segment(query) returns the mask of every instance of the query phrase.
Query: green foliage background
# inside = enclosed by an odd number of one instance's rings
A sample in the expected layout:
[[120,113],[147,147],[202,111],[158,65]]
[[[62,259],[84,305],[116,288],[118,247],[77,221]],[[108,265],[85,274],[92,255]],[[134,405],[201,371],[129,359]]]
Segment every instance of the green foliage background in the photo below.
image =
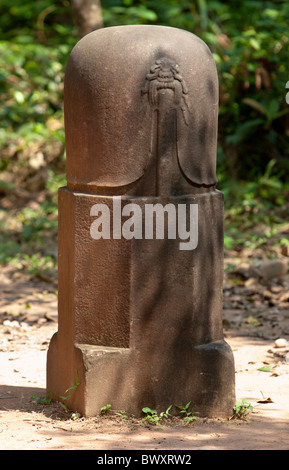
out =
[[[258,236],[254,243],[261,245],[276,228],[285,223],[288,216],[289,126],[289,106],[286,102],[286,84],[289,80],[289,40],[288,36],[289,4],[287,0],[261,1],[169,0],[101,0],[104,27],[125,24],[162,24],[189,30],[202,38],[209,46],[214,56],[219,74],[220,98],[218,153],[218,186],[226,195],[226,248],[248,244],[248,230],[262,221],[265,226],[263,237]],[[71,50],[78,40],[70,2],[64,0],[0,0],[0,190],[2,198],[0,209],[0,222],[1,236],[0,262],[20,262],[33,271],[42,264],[53,265],[56,261],[43,244],[46,235],[51,239],[56,236],[57,218],[57,187],[65,182],[65,154],[63,116],[63,81],[66,62]],[[247,239],[243,236],[246,229]]]

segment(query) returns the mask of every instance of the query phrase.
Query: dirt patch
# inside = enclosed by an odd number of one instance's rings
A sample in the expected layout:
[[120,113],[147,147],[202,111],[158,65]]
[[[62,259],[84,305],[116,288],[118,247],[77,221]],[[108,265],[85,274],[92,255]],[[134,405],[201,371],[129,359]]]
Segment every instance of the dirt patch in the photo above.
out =
[[[38,278],[30,278],[7,267],[2,269],[1,276],[0,311],[0,351],[1,359],[0,382],[0,450],[68,450],[133,450],[283,450],[288,449],[289,435],[289,370],[287,342],[283,348],[275,348],[275,341],[279,336],[289,340],[288,319],[288,303],[284,294],[288,286],[288,277],[265,285],[257,280],[252,291],[253,282],[245,284],[248,279],[226,278],[224,289],[224,326],[225,338],[232,347],[235,359],[236,377],[236,392],[238,400],[246,399],[254,408],[245,420],[220,420],[198,419],[192,423],[185,424],[181,419],[149,426],[143,421],[117,416],[113,413],[88,419],[80,417],[74,420],[59,404],[39,404],[39,398],[45,396],[46,378],[46,359],[48,344],[57,327],[57,286],[55,281],[47,282]],[[276,283],[282,288],[272,289]],[[265,290],[275,295],[270,297]]]

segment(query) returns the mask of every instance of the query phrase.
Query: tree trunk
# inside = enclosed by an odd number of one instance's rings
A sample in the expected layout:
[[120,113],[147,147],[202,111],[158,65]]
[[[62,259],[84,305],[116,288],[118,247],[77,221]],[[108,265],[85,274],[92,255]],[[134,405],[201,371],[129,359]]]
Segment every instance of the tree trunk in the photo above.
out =
[[102,15],[101,10],[101,0],[71,0],[72,9],[73,9],[79,37],[82,37],[91,32],[95,30],[99,29],[103,27]]

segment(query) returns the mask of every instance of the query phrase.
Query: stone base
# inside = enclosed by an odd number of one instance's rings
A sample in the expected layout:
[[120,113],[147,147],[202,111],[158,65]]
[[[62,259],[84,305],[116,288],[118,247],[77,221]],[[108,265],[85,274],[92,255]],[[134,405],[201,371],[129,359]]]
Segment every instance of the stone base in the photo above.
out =
[[216,190],[182,197],[159,198],[123,197],[121,204],[137,204],[143,210],[146,204],[198,205],[198,243],[190,250],[181,250],[179,239],[110,239],[92,239],[90,228],[95,218],[91,216],[91,207],[96,204],[103,204],[113,209],[112,197],[92,195],[75,192],[62,188],[59,192],[59,204],[58,333],[52,338],[48,353],[47,374],[47,390],[56,397],[71,395],[70,399],[64,401],[70,408],[88,416],[98,414],[102,406],[110,403],[114,410],[122,410],[139,416],[144,405],[162,412],[173,403],[184,407],[190,400],[194,410],[202,416],[229,416],[235,403],[234,378],[234,360],[230,347],[224,342],[222,322],[223,242],[223,195]]
[[[110,403],[113,411],[124,411],[137,417],[142,415],[142,408],[147,406],[160,412],[165,410],[171,405],[185,406],[190,400],[194,412],[199,416],[214,417],[226,417],[231,416],[235,400],[234,359],[229,345],[224,341],[220,341],[194,347],[190,359],[186,358],[177,368],[172,368],[161,358],[155,363],[149,363],[136,351],[124,348],[104,347],[77,344],[67,355],[67,351],[62,351],[56,333],[51,342],[48,355],[48,367],[49,371],[47,385],[47,391],[57,400],[63,401],[72,410],[77,411],[87,417],[99,415],[102,407]],[[64,400],[60,397],[71,395],[69,400]],[[76,385],[75,390],[70,388]]]

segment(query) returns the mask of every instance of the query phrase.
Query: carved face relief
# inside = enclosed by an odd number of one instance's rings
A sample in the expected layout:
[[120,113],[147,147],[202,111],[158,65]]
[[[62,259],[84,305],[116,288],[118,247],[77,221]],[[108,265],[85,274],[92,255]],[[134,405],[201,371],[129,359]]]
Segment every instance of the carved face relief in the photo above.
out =
[[188,124],[186,118],[186,113],[188,109],[187,96],[186,96],[188,92],[186,86],[182,77],[179,73],[179,65],[168,58],[165,57],[160,59],[156,60],[155,64],[151,67],[150,72],[146,77],[146,82],[142,92],[144,94],[148,94],[148,100],[153,109],[158,108],[158,94],[159,90],[170,89],[174,91],[174,100],[176,108],[180,108],[182,111],[185,123]]
[[179,65],[173,60],[166,56],[156,60],[146,77],[145,85],[141,90],[142,95],[147,95],[151,113],[151,140],[150,159],[155,161],[156,168],[157,194],[162,195],[181,193],[188,183],[200,186],[210,186],[216,183],[214,167],[214,160],[206,162],[207,157],[206,140],[210,142],[210,133],[215,131],[215,124],[211,120],[213,113],[208,116],[196,100],[204,98],[204,93],[201,98],[198,90],[203,86],[203,82],[198,79],[198,75],[195,71],[188,76],[189,90],[179,70]]
[[174,28],[151,26],[141,27],[133,26],[99,30],[81,39],[72,52],[66,68],[64,109],[65,115],[67,170],[67,180],[70,188],[105,194],[170,195],[189,194],[216,184],[216,161],[218,98],[218,86],[216,66],[209,50],[203,42],[191,33]]

